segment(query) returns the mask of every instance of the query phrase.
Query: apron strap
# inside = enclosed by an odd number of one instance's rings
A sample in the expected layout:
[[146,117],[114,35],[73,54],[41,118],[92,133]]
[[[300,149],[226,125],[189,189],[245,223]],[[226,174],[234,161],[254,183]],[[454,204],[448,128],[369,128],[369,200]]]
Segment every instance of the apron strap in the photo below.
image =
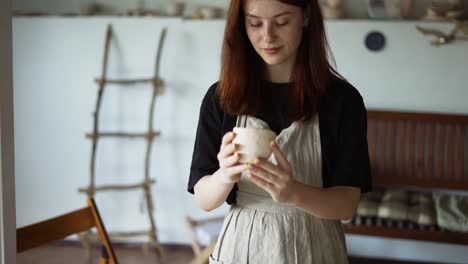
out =
[[247,116],[243,115],[239,115],[238,117],[237,115],[236,126],[237,127],[244,127],[242,128],[246,127],[247,123]]

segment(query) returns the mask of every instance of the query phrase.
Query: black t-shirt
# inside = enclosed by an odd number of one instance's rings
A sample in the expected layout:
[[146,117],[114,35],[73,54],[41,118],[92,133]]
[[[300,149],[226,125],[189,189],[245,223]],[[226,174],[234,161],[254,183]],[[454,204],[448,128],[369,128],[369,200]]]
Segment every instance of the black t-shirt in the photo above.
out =
[[[362,193],[369,192],[372,186],[370,172],[370,166],[367,139],[367,113],[361,96],[357,90],[347,82],[340,80],[330,87],[325,95],[320,98],[319,107],[319,121],[322,158],[322,175],[324,188],[335,186],[352,186],[360,188]],[[218,102],[216,95],[217,83],[210,87],[202,101],[188,185],[188,191],[193,194],[195,184],[204,176],[212,174],[219,169],[217,155],[220,149],[222,137],[234,128],[237,116],[232,116],[224,112]],[[280,84],[267,82],[264,95],[266,104],[256,117],[266,122],[274,132],[278,134],[284,129],[290,126],[292,122],[287,116],[288,84]],[[237,186],[235,184],[226,201],[229,205],[235,203]]]

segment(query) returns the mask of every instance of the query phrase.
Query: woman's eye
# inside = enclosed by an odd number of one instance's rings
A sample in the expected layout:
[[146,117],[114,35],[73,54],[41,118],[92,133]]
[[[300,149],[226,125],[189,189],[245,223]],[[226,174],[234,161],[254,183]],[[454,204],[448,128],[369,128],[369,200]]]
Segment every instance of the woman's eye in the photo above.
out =
[[280,21],[276,22],[276,25],[279,26],[284,26],[288,24],[290,22],[288,21]]
[[251,27],[260,27],[261,25],[261,23],[251,23],[253,22],[249,23]]

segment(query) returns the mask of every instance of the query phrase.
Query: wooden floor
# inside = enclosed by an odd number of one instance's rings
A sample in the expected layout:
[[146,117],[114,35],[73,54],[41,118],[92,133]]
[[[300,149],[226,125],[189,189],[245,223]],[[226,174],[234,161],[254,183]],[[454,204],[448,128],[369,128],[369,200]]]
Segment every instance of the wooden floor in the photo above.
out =
[[[65,264],[87,264],[85,251],[78,243],[62,242],[60,243],[55,243],[26,251],[17,255],[17,264]],[[134,263],[143,264],[150,263],[154,264],[157,263],[156,258],[154,253],[144,253],[141,245],[128,245],[118,244],[113,246],[120,264]],[[175,264],[188,264],[193,256],[191,247],[187,246],[175,246],[167,245],[163,247],[164,253],[160,264],[172,263]],[[99,247],[93,247],[92,258],[92,263],[99,263],[100,251]]]
[[[17,264],[69,264],[87,264],[84,251],[80,244],[73,242],[60,242],[27,251],[17,255]],[[144,264],[156,264],[155,255],[151,253],[147,254],[143,253],[142,247],[139,245],[118,244],[113,246],[118,259],[121,264],[133,263]],[[189,264],[193,254],[190,246],[172,245],[163,245],[164,254],[159,264]],[[350,264],[410,264],[410,262],[398,262],[386,260],[352,258],[350,260]],[[93,263],[98,263],[99,255],[100,251],[98,247],[94,247],[92,253]],[[423,264],[421,263],[411,262],[411,264]]]

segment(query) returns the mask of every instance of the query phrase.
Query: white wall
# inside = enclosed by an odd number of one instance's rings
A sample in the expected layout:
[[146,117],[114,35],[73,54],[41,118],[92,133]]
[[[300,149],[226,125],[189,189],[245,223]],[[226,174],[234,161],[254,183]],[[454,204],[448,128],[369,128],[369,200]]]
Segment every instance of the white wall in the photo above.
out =
[[[184,216],[203,217],[222,215],[228,210],[226,206],[208,214],[198,209],[192,196],[185,191],[187,183],[200,102],[207,89],[218,77],[224,21],[184,21],[176,19],[131,18],[17,18],[13,19],[16,167],[17,225],[21,226],[77,208],[84,204],[85,197],[76,190],[88,182],[91,145],[83,136],[92,129],[92,114],[98,88],[92,81],[100,72],[106,23],[112,22],[117,36],[112,48],[109,73],[110,77],[139,77],[152,75],[156,45],[161,28],[166,25],[169,29],[161,66],[161,73],[167,84],[166,93],[157,101],[155,123],[162,135],[156,142],[153,154],[151,175],[158,180],[154,187],[157,224],[161,241],[167,243],[189,243],[188,235],[183,222]],[[401,22],[338,21],[327,23],[330,40],[339,71],[361,91],[368,108],[429,111],[468,114],[468,88],[468,56],[466,43],[460,42],[437,49],[428,45],[429,39],[416,33],[414,26],[423,23]],[[468,247],[385,239],[348,236],[348,245],[350,254],[463,263],[468,257]],[[150,90],[143,86],[135,88],[108,87],[103,105],[102,130],[120,129],[136,131],[145,129]],[[99,146],[97,166],[98,183],[121,182],[134,182],[142,178],[144,145],[141,141],[102,140]],[[140,229],[147,226],[146,218],[139,210],[142,194],[135,191],[127,194],[99,193],[96,199],[109,230],[125,230]],[[379,53],[369,53],[363,46],[364,34],[370,30],[381,30],[389,38],[386,50]],[[443,29],[451,27],[444,23],[430,24],[423,24]],[[407,246],[401,249],[402,241]]]
[[12,78],[12,34],[11,11],[11,1],[0,1],[0,71],[1,75],[0,80],[0,264],[12,263],[16,263],[16,243],[15,220],[15,189],[14,158],[14,151],[13,140],[14,136],[13,125],[13,87]]
[[[184,23],[178,20],[140,19],[14,19],[14,50],[16,131],[18,226],[24,225],[81,206],[85,197],[77,192],[77,188],[88,184],[91,144],[83,136],[92,129],[92,115],[98,88],[92,81],[100,72],[105,29],[108,22],[113,23],[117,38],[112,48],[109,72],[110,77],[143,77],[152,75],[157,42],[162,25],[171,24],[161,65],[161,73],[167,84],[165,95],[158,99],[156,106],[155,127],[163,133],[154,146],[151,174],[159,181],[154,188],[157,211],[156,215],[162,241],[188,241],[186,231],[183,227],[184,214],[201,215],[186,188],[200,102],[207,88],[217,79],[223,23],[219,22],[208,23],[196,22]],[[150,88],[142,86],[134,88],[109,87],[104,98],[101,128],[105,130],[120,130],[141,131],[146,128]],[[110,139],[101,141],[98,151],[97,168],[98,184],[113,182],[135,182],[143,177],[144,141],[117,141]],[[146,225],[146,217],[139,213],[141,193],[133,191],[131,195],[115,194],[98,194],[97,201],[110,230],[140,228]]]
[[[435,112],[460,113],[468,114],[468,81],[468,47],[466,42],[460,41],[447,46],[435,48],[428,44],[434,38],[430,36],[424,36],[415,30],[415,25],[419,25],[429,28],[439,28],[446,32],[450,31],[451,25],[447,24],[408,22],[394,23],[357,21],[327,23],[330,44],[335,57],[339,72],[349,79],[361,92],[368,107],[401,110],[419,110]],[[378,30],[386,35],[387,42],[385,51],[377,53],[370,52],[365,49],[363,44],[365,35],[372,30]]]

